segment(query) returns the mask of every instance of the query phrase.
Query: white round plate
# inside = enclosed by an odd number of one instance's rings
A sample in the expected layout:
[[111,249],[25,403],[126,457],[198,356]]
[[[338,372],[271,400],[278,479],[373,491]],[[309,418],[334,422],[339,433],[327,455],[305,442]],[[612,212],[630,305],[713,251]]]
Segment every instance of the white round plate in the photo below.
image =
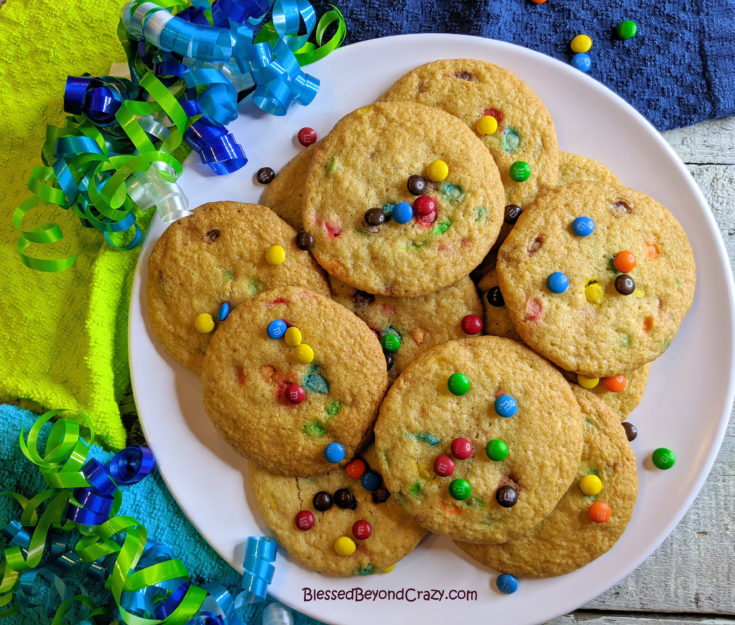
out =
[[[524,79],[547,105],[556,123],[561,149],[595,158],[613,170],[624,184],[649,194],[669,208],[685,228],[695,252],[698,282],[694,304],[669,350],[653,366],[643,401],[630,417],[640,431],[633,445],[639,464],[640,492],[633,519],[621,540],[610,552],[575,573],[544,580],[523,580],[515,595],[501,595],[494,587],[495,572],[474,564],[444,537],[429,536],[389,574],[347,578],[325,577],[304,568],[280,553],[270,593],[281,602],[328,623],[402,625],[410,621],[429,625],[445,621],[447,608],[456,622],[496,622],[508,625],[539,623],[574,609],[606,590],[638,566],[670,533],[697,495],[712,465],[725,431],[734,389],[735,352],[733,292],[729,264],[717,227],[698,187],[670,147],[642,116],[603,85],[550,57],[513,45],[469,36],[426,34],[384,38],[347,46],[306,69],[321,80],[321,90],[309,107],[294,106],[283,119],[260,113],[248,99],[240,104],[240,117],[229,128],[245,148],[250,163],[232,175],[216,177],[192,154],[180,183],[194,206],[214,200],[257,202],[263,188],[252,181],[258,168],[268,165],[277,170],[301,149],[294,139],[299,128],[310,125],[323,137],[344,114],[375,100],[402,74],[420,64],[440,58],[478,58],[506,67]],[[183,511],[213,548],[240,571],[245,538],[268,533],[247,489],[247,464],[218,435],[204,413],[200,381],[165,354],[154,339],[146,314],[145,287],[149,254],[165,226],[156,218],[145,242],[134,283],[129,324],[130,362],[136,401],[145,433],[167,484]],[[646,460],[659,445],[675,450],[677,463],[669,472],[652,469]],[[317,595],[317,591],[355,590],[352,598],[336,599],[338,593]],[[378,593],[359,602],[360,590]]]

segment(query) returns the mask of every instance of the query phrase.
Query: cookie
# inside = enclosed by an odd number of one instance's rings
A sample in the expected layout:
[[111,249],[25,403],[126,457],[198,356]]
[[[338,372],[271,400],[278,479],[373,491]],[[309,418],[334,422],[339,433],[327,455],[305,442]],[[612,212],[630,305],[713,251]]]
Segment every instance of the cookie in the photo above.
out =
[[[389,365],[388,374],[391,381],[417,356],[430,348],[450,340],[470,336],[463,327],[463,323],[472,331],[481,332],[482,305],[474,285],[469,277],[464,277],[454,284],[429,295],[411,298],[395,298],[367,293],[345,285],[334,279],[330,280],[333,299],[360,317],[385,343],[386,359]],[[477,320],[462,321],[469,315],[476,316]],[[399,340],[383,338],[392,333]],[[472,327],[473,321],[480,321],[480,327]]]
[[[434,292],[459,280],[479,264],[496,238],[502,221],[503,192],[496,166],[484,146],[462,122],[443,111],[413,103],[391,102],[364,107],[344,117],[315,150],[306,185],[303,218],[304,228],[314,236],[313,254],[322,267],[332,276],[353,287],[370,293],[404,297],[415,297]],[[409,190],[409,177],[431,175],[439,181],[426,180]]]
[[[624,420],[641,401],[646,385],[651,365],[649,363],[630,372],[621,372],[625,379],[623,390],[610,391],[603,380],[583,379],[583,384],[602,400],[618,415],[619,419]],[[496,269],[492,269],[485,274],[478,284],[482,297],[484,309],[484,321],[486,334],[508,338],[521,341],[520,337],[514,328],[508,314],[498,282]],[[576,374],[562,371],[569,382],[577,383],[579,378]]]
[[[506,203],[524,207],[533,200],[540,190],[556,187],[559,167],[559,152],[555,127],[549,112],[541,100],[522,79],[508,70],[480,60],[464,59],[437,60],[418,67],[404,75],[381,97],[380,101],[413,101],[441,109],[461,119],[484,144],[493,156],[501,175],[506,195]],[[530,168],[530,175],[523,181],[515,181],[511,175],[511,167],[518,162],[526,163]],[[491,134],[482,134],[477,125],[483,116],[493,116],[497,122],[497,130]]]
[[545,193],[523,213],[499,250],[497,266],[499,284],[514,327],[526,344],[565,370],[591,377],[609,377],[638,368],[660,356],[669,346],[693,300],[695,285],[695,263],[690,244],[683,229],[670,212],[651,197],[629,188],[595,182],[575,182]]
[[[321,271],[309,253],[298,249],[294,243],[295,231],[269,209],[258,205],[224,201],[205,204],[194,210],[193,214],[171,224],[156,242],[149,261],[146,293],[148,314],[153,332],[164,349],[184,367],[200,375],[204,354],[213,334],[198,331],[195,326],[196,318],[203,313],[210,315],[213,321],[218,321],[218,313],[225,302],[231,311],[242,302],[270,288],[287,285],[300,285],[324,295],[329,295],[328,285]],[[270,265],[266,259],[267,250],[274,245],[280,245],[285,251],[285,261],[279,265]]]
[[[325,574],[343,576],[380,573],[400,560],[415,548],[426,532],[386,494],[383,485],[371,491],[362,486],[361,479],[350,477],[342,467],[314,477],[296,478],[275,475],[251,464],[250,471],[250,484],[257,506],[278,543],[291,557],[308,567]],[[371,446],[361,457],[366,464],[366,470],[375,472],[376,481],[380,483],[374,451]],[[335,542],[341,538],[346,547],[341,556],[335,549]],[[356,550],[348,554],[353,544]]]
[[561,186],[578,181],[598,181],[610,184],[620,184],[620,182],[613,172],[600,163],[587,157],[566,152],[560,152],[560,159],[557,186]]
[[[596,559],[609,550],[621,536],[632,516],[638,490],[636,459],[617,418],[610,409],[587,391],[577,388],[573,391],[580,404],[585,421],[582,458],[574,482],[551,514],[525,536],[502,545],[483,545],[457,543],[459,547],[479,562],[501,572],[524,577],[548,577],[566,574]],[[601,480],[602,490],[596,495],[585,495],[580,488],[580,481],[587,475],[595,475]],[[589,514],[590,506],[599,502],[606,504],[612,510],[609,519],[602,523],[591,521]]]
[[302,150],[294,157],[279,171],[274,179],[266,187],[261,198],[262,204],[269,207],[293,228],[297,230],[301,230],[302,222],[303,198],[306,179],[311,160],[318,142]]
[[[272,472],[283,475],[305,476],[328,472],[336,463],[343,464],[366,444],[387,384],[385,360],[377,337],[360,319],[330,299],[299,287],[283,287],[271,290],[243,303],[231,313],[212,338],[204,360],[202,380],[205,411],[222,437],[240,453]],[[342,446],[344,459],[329,454],[336,444]]]
[[[575,476],[582,450],[583,419],[569,384],[551,364],[513,340],[485,336],[447,342],[426,352],[405,369],[388,392],[375,427],[375,446],[384,480],[397,502],[425,528],[458,540],[477,543],[503,543],[529,531],[553,510]],[[466,376],[470,390],[461,395],[467,386],[457,374]]]

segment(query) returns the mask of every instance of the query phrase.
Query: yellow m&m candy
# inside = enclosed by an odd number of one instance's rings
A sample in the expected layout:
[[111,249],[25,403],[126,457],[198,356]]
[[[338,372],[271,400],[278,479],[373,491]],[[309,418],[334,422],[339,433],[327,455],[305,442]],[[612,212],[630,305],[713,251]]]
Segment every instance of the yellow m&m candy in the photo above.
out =
[[349,556],[353,554],[356,550],[356,545],[354,541],[350,538],[346,536],[341,536],[335,541],[334,545],[334,549],[337,554],[341,556]]
[[269,264],[274,265],[278,265],[282,264],[285,260],[286,255],[285,250],[282,246],[278,245],[274,245],[269,248],[266,253],[266,259]]
[[581,478],[579,485],[580,489],[585,495],[594,496],[600,493],[603,487],[602,482],[598,476],[591,474]]
[[497,119],[493,116],[489,115],[485,115],[478,120],[475,127],[477,132],[482,135],[492,135],[497,131],[498,125]]
[[284,335],[284,340],[288,346],[293,347],[300,345],[302,341],[302,334],[300,330],[296,327],[292,326],[287,329]]
[[448,175],[449,171],[449,167],[444,161],[440,160],[436,160],[429,164],[426,171],[427,175],[432,181],[437,182],[443,181]]
[[195,319],[194,325],[197,331],[201,333],[209,333],[214,330],[215,324],[212,315],[208,313],[200,313]]
[[592,46],[592,42],[591,38],[587,35],[583,34],[579,34],[572,39],[570,46],[572,51],[576,53],[585,53],[589,51]]
[[594,389],[599,383],[599,377],[589,377],[577,374],[577,380],[578,384],[584,388],[590,390]]
[[304,364],[308,364],[312,362],[314,358],[314,352],[312,348],[306,344],[302,343],[295,347],[295,354],[296,360],[300,363]]

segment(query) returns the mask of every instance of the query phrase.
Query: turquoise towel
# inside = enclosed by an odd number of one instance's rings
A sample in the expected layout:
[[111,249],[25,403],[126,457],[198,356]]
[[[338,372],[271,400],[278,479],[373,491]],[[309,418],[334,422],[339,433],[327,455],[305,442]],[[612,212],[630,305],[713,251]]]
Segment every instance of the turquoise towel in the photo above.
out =
[[[187,568],[195,585],[217,581],[234,590],[239,582],[239,574],[217,555],[199,535],[179,509],[158,472],[154,473],[135,485],[123,488],[123,501],[120,514],[130,516],[143,522],[149,532],[149,541],[167,544]],[[18,445],[18,437],[22,428],[27,432],[37,417],[34,413],[9,405],[0,405],[0,491],[13,491],[29,497],[46,488],[38,470],[22,454]],[[0,625],[46,625],[51,619],[35,609],[24,609],[12,617],[0,621]],[[0,497],[0,527],[4,527],[7,522],[20,516],[20,507],[9,497]],[[96,600],[111,600],[111,596],[102,589],[101,583],[84,576],[85,586],[89,585],[90,596]],[[260,625],[262,609],[267,603],[249,608],[248,624]],[[103,463],[114,455],[93,444],[89,454]],[[294,625],[320,625],[316,620],[294,612]],[[0,547],[4,547],[4,539],[0,538]],[[276,561],[276,577],[279,570]]]

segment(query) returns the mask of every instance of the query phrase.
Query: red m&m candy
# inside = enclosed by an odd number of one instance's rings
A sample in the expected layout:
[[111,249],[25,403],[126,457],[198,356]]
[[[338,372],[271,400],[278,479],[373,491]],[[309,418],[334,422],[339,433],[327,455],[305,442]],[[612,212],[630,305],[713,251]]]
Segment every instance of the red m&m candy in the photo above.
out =
[[305,389],[301,386],[297,384],[290,384],[286,386],[284,392],[284,396],[287,402],[294,405],[302,403],[306,399],[306,395]]
[[300,129],[297,136],[299,141],[303,146],[307,147],[317,141],[317,133],[313,128],[305,127]]
[[444,477],[451,475],[455,469],[455,464],[451,457],[445,454],[442,454],[435,459],[434,464],[434,469],[437,475]]
[[348,475],[353,479],[357,479],[361,478],[364,473],[366,469],[366,465],[364,461],[358,458],[351,461],[346,465],[345,470]]
[[456,458],[461,459],[467,459],[472,455],[473,449],[472,445],[470,441],[464,438],[457,438],[452,442],[451,449],[452,453]]
[[436,211],[437,204],[435,199],[433,197],[422,195],[417,197],[413,204],[414,212],[420,215],[428,215]]
[[463,331],[468,334],[473,335],[479,334],[482,330],[482,321],[480,317],[474,314],[470,314],[462,318],[461,324]]
[[353,526],[352,530],[353,534],[357,539],[361,540],[365,540],[370,537],[372,532],[372,528],[369,522],[365,520],[358,520]]
[[306,531],[312,528],[314,524],[315,520],[314,514],[309,510],[302,510],[298,512],[295,519],[296,525],[301,531]]

